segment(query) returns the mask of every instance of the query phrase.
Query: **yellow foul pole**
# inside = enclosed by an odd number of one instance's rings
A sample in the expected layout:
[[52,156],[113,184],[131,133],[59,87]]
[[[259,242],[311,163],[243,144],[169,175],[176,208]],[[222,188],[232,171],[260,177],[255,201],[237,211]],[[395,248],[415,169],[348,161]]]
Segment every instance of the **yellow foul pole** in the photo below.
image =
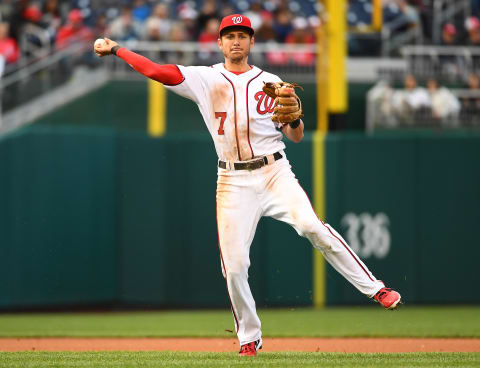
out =
[[148,120],[147,129],[150,136],[157,137],[162,137],[166,132],[166,113],[167,105],[166,101],[167,97],[167,93],[165,87],[161,84],[153,80],[149,79],[148,82],[148,92],[149,96],[148,111]]
[[372,0],[373,9],[372,16],[372,27],[375,31],[380,32],[382,28],[383,24],[383,17],[382,0]]
[[345,62],[347,50],[346,27],[346,0],[325,0],[327,13],[327,27],[328,49],[328,112],[331,114],[345,113],[347,109],[347,94],[346,71],[346,62]]
[[[347,92],[346,65],[345,61],[347,52],[346,25],[346,0],[320,0],[325,10],[325,15],[320,18],[325,20],[317,31],[317,43],[318,47],[317,60],[317,130],[314,134],[313,141],[313,174],[314,206],[317,214],[321,220],[326,220],[326,182],[325,178],[326,166],[325,140],[330,124],[334,117],[343,115],[347,110]],[[313,303],[316,308],[323,308],[326,303],[326,266],[324,258],[319,251],[314,250],[313,257]]]

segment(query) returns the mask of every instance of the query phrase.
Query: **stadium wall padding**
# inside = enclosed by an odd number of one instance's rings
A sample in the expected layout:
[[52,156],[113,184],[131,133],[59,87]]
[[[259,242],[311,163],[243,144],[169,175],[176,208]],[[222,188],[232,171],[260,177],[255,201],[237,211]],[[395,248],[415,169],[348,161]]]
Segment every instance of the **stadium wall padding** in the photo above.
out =
[[[156,307],[228,307],[225,283],[221,274],[215,216],[216,157],[211,139],[205,134],[173,134],[156,140],[140,132],[119,132],[112,129],[32,126],[0,139],[0,309],[105,305]],[[480,282],[475,260],[480,256],[476,226],[480,196],[480,136],[472,134],[399,134],[368,136],[360,134],[331,134],[326,138],[327,220],[347,239],[357,239],[362,259],[378,278],[400,290],[408,303],[471,303],[480,301],[469,285]],[[262,218],[251,249],[250,283],[258,306],[312,305],[312,247],[288,225]],[[308,133],[301,144],[288,143],[287,155],[300,182],[308,194],[312,193],[312,137]],[[327,304],[356,304],[369,302],[332,269],[327,267]],[[389,249],[379,257],[378,239],[389,238]],[[366,226],[385,217],[389,220],[381,226]]]
[[0,308],[23,307],[59,306],[72,304],[83,305],[110,303],[116,296],[117,250],[115,246],[114,218],[116,202],[114,195],[115,183],[115,135],[98,131],[95,135],[79,130],[71,131],[41,127],[32,129],[25,129],[0,141]]
[[[472,132],[426,132],[412,133],[391,132],[368,137],[362,134],[330,134],[326,142],[327,170],[327,219],[345,238],[358,240],[357,251],[376,276],[389,286],[400,290],[407,303],[451,303],[480,302],[480,297],[471,294],[471,286],[480,282],[480,274],[476,266],[480,251],[476,234],[480,200],[480,134]],[[365,299],[345,282],[334,270],[328,269],[327,299],[331,304],[366,303]],[[382,239],[390,238],[389,250],[385,255],[375,256],[374,243],[380,251]],[[374,221],[383,220],[381,226],[368,226]]]
[[[216,155],[210,137],[205,134],[177,135],[162,139],[153,139],[142,133],[121,133],[108,129],[49,126],[31,126],[0,140],[0,242],[0,309],[75,306],[100,305],[158,307],[228,307],[228,299],[221,271],[215,217]],[[263,219],[251,249],[252,255],[251,276],[252,290],[260,305],[309,305],[311,292],[311,248],[289,226]],[[302,146],[292,147],[290,156],[297,159],[296,167],[299,177],[306,179],[305,189],[310,192],[310,151]]]

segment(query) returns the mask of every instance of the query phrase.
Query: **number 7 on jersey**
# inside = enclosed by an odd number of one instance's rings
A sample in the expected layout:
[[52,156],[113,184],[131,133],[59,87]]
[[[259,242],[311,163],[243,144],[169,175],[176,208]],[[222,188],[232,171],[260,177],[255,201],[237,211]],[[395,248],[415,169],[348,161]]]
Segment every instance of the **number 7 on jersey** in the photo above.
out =
[[223,130],[225,120],[226,120],[227,113],[225,112],[215,112],[215,118],[220,118],[220,123],[218,131],[218,135],[224,135],[224,128]]

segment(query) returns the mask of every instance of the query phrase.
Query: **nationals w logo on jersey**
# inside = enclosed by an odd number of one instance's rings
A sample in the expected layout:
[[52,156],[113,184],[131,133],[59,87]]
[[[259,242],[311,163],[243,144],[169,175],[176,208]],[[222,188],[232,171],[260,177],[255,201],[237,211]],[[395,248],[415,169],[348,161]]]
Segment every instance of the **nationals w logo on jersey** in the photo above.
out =
[[240,16],[236,17],[232,17],[232,20],[233,24],[241,24],[243,20],[244,19]]
[[258,100],[257,107],[257,112],[261,115],[263,115],[267,113],[273,113],[275,105],[275,99],[269,96],[264,92],[260,91],[256,93],[254,97],[257,102]]

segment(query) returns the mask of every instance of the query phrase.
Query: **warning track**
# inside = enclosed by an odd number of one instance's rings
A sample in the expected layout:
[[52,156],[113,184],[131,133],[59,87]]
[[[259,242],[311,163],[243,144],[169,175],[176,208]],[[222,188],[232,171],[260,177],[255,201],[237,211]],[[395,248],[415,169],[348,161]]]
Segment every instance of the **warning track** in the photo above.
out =
[[[231,352],[239,349],[238,340],[231,338],[0,338],[0,351],[137,351],[190,351]],[[262,351],[270,352],[279,351],[328,352],[363,353],[393,353],[416,352],[480,352],[480,339],[434,338],[271,338],[265,337]]]

